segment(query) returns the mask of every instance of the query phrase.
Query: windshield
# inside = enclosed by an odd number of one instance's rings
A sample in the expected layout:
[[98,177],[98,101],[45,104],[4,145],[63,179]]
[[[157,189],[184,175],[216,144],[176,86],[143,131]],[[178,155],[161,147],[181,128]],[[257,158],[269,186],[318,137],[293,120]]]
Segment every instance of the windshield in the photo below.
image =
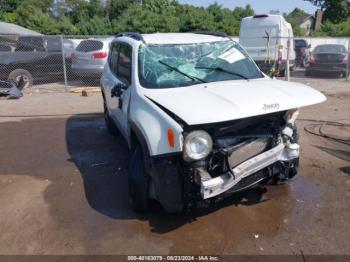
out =
[[295,40],[295,47],[299,48],[303,47],[307,47],[307,45],[306,41],[302,40]]
[[314,51],[316,53],[346,53],[346,50],[344,46],[340,45],[319,45],[321,46],[317,46]]
[[141,86],[148,88],[159,88],[182,87],[201,83],[231,80],[261,78],[263,75],[252,60],[240,46],[235,41],[223,41],[219,42],[190,44],[162,45],[144,45],[140,47],[139,54],[139,75]]

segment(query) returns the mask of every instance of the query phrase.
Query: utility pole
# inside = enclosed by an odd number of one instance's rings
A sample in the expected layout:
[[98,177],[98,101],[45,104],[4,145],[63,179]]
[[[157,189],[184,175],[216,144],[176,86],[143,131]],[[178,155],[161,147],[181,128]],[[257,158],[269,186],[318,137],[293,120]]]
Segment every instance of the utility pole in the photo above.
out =
[[346,81],[350,80],[349,79],[350,70],[349,72],[350,66],[350,37],[348,40],[348,46],[347,53],[348,51],[347,56],[347,62],[346,77]]
[[290,81],[290,60],[289,62],[290,53],[291,39],[289,36],[287,43],[287,54],[285,73],[285,79],[286,81]]

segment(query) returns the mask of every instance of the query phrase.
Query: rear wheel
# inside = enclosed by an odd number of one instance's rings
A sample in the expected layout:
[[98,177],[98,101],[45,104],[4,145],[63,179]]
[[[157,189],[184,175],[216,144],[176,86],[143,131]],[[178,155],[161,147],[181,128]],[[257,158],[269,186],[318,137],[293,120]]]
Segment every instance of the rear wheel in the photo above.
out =
[[145,166],[144,155],[141,146],[137,145],[134,149],[130,160],[129,173],[129,193],[132,203],[134,211],[141,212],[147,211],[149,202],[149,192],[150,176],[146,172]]
[[15,69],[9,74],[8,79],[11,82],[15,83],[20,90],[25,89],[23,88],[28,88],[32,87],[33,83],[33,78],[29,71],[28,71],[24,69]]

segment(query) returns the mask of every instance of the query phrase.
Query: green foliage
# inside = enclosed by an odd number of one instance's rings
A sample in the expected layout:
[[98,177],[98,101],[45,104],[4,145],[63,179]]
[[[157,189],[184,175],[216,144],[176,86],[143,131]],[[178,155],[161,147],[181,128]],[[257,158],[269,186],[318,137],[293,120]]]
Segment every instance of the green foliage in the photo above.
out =
[[17,14],[13,12],[4,12],[0,14],[0,20],[8,23],[16,23],[17,21]]
[[329,21],[327,21],[324,23],[319,31],[316,31],[312,33],[312,36],[332,36],[349,37],[350,35],[350,17],[349,19],[341,23],[335,24]]
[[[137,31],[142,33],[163,32],[185,32],[199,30],[225,31],[228,35],[239,35],[240,20],[244,17],[253,15],[254,11],[249,5],[243,8],[239,6],[232,10],[223,7],[217,3],[211,4],[206,8],[180,4],[177,0],[90,0],[62,0],[53,2],[52,0],[0,0],[0,20],[21,25],[30,29],[46,34],[87,35],[109,35],[124,31]],[[325,10],[325,16],[328,20],[317,34],[342,35],[349,35],[349,23],[350,10],[348,2],[344,0],[305,0],[319,6]],[[306,34],[291,18],[306,15],[303,10],[296,8],[290,14],[286,15],[287,20],[292,24],[295,35],[300,36]]]
[[[157,13],[156,10],[151,10],[144,8],[139,5],[133,4],[135,5],[130,6],[122,16],[120,20],[113,23],[118,25],[114,28],[115,33],[122,31],[134,31],[146,33],[161,32],[174,32],[179,31],[179,19],[174,16],[170,16],[165,13],[167,11],[162,11],[161,13]],[[117,23],[120,22],[119,26]]]
[[27,27],[35,31],[38,31],[45,34],[59,34],[60,32],[58,25],[54,20],[48,13],[44,13],[41,9],[37,8],[33,5],[25,3],[19,6],[16,10],[17,18],[17,23],[22,26]]
[[323,20],[323,24],[320,30],[311,33],[314,36],[339,36],[350,37],[350,1],[346,0],[303,0],[308,1],[319,7],[324,11]]
[[14,12],[18,6],[22,1],[20,0],[0,0],[0,14],[7,12]]
[[324,10],[323,22],[328,20],[332,22],[333,23],[340,23],[345,21],[349,19],[350,15],[350,1],[346,0],[305,0],[303,1],[308,1]]

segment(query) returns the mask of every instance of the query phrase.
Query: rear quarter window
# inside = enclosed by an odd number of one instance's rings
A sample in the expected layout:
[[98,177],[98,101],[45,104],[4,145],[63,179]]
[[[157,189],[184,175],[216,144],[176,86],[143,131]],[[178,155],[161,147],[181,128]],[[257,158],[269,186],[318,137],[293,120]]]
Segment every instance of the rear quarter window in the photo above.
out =
[[103,43],[101,41],[93,40],[85,40],[80,43],[76,49],[76,51],[83,52],[91,52],[101,50],[103,47]]

